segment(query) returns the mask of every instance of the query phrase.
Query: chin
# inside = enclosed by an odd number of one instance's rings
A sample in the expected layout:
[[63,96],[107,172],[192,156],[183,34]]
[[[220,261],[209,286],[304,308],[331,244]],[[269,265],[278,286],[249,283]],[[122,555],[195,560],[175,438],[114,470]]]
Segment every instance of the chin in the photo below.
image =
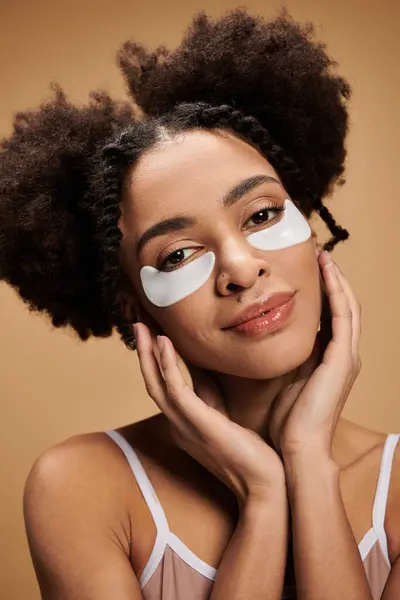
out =
[[[239,377],[250,379],[272,379],[288,373],[296,369],[304,363],[310,356],[314,347],[317,331],[317,326],[311,330],[305,331],[303,327],[301,332],[289,328],[263,340],[249,352],[244,351],[240,352],[240,360],[235,360],[235,352],[229,356],[225,355],[226,359],[222,365],[220,359],[214,363],[214,370]],[[219,363],[218,368],[215,363]]]
[[310,356],[313,350],[315,344],[317,333],[317,326],[310,331],[302,331],[302,335],[296,334],[292,334],[288,331],[286,336],[284,331],[281,340],[277,340],[275,345],[272,344],[272,352],[268,352],[268,357],[266,354],[264,364],[268,365],[264,370],[263,378],[275,378],[290,372],[301,366]]
[[281,352],[277,351],[272,358],[268,356],[266,358],[267,363],[264,363],[264,368],[251,369],[255,371],[253,376],[249,375],[247,376],[256,379],[271,379],[276,378],[291,372],[301,366],[310,356],[314,346],[314,342],[306,347],[302,344],[298,344],[296,348],[290,349],[285,349]]

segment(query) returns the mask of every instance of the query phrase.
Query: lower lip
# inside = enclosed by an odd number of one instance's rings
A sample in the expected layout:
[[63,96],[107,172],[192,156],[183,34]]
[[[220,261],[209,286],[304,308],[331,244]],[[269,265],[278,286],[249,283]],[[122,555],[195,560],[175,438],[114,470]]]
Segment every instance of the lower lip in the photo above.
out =
[[259,316],[229,329],[233,331],[238,331],[249,334],[271,333],[277,331],[287,323],[293,311],[295,302],[294,295],[290,300],[280,306],[273,309],[266,314]]

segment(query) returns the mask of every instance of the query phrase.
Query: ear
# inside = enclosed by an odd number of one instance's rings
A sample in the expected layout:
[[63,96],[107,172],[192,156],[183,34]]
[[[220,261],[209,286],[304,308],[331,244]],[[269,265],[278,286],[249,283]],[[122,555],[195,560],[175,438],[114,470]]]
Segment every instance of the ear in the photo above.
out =
[[121,286],[118,293],[119,300],[121,304],[125,317],[130,323],[134,323],[138,320],[135,308],[134,294],[134,290],[131,282],[123,270],[121,276]]
[[137,316],[137,312],[134,304],[127,292],[121,291],[119,295],[119,299],[122,307],[123,312],[125,316],[130,323],[134,323],[138,320]]
[[122,308],[125,316],[130,323],[142,322],[152,331],[155,336],[163,334],[163,332],[160,326],[155,320],[141,304],[140,302],[133,297],[132,291],[131,291],[125,287],[120,291],[119,296]]

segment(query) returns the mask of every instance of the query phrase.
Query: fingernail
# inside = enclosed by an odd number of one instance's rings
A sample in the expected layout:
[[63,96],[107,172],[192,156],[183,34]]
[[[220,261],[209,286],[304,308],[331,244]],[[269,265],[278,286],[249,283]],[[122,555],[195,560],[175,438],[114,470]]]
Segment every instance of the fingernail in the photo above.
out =
[[164,339],[163,341],[162,336],[157,335],[157,345],[160,352],[161,353],[163,352],[164,346]]
[[136,324],[132,324],[132,328],[134,337],[137,342],[137,335],[138,337],[137,330]]

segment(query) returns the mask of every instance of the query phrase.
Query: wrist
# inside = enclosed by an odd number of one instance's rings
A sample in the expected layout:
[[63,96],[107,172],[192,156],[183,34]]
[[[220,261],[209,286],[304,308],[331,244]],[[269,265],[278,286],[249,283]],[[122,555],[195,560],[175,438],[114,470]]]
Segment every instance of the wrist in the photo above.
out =
[[303,443],[297,443],[295,444],[287,445],[281,444],[282,459],[286,472],[287,465],[295,464],[302,468],[312,465],[313,466],[317,464],[322,466],[331,464],[336,465],[331,452],[328,447],[325,447],[325,444],[315,443],[307,445]]
[[272,507],[273,509],[288,502],[287,491],[284,466],[283,465],[280,473],[276,475],[273,482],[263,485],[253,485],[249,488],[247,490],[244,496],[237,496],[240,512],[247,511],[258,511],[262,512]]
[[239,514],[241,518],[245,517],[247,519],[264,519],[270,517],[278,518],[280,514],[287,519],[289,510],[289,503],[286,485],[277,489],[269,491],[267,495],[259,490],[254,490],[248,494],[245,500],[239,501]]
[[315,448],[314,450],[295,453],[283,454],[283,459],[285,470],[288,493],[292,495],[299,487],[304,488],[309,487],[315,490],[322,481],[324,486],[331,486],[335,487],[339,481],[339,467],[330,455],[319,453]]

